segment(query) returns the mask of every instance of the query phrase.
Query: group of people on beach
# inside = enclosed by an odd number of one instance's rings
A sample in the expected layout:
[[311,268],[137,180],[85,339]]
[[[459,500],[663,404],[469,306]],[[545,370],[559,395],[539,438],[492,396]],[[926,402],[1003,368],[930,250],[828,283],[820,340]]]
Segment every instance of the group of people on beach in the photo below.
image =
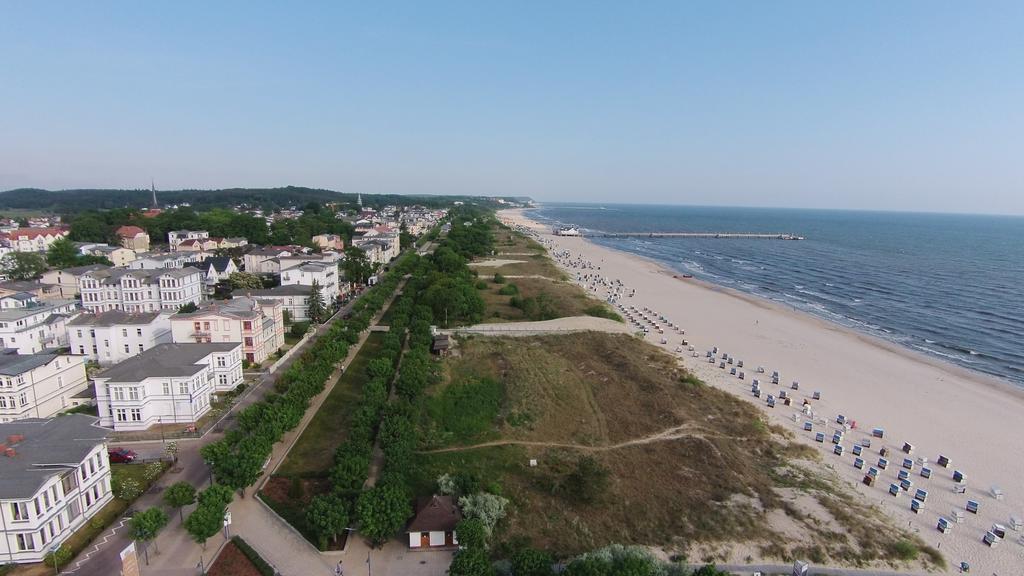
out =
[[[856,430],[852,420],[842,415],[832,418],[821,417],[812,406],[810,393],[805,393],[808,397],[793,407],[792,424],[810,434],[812,445],[820,443],[824,452],[835,455],[853,457],[852,465],[865,475],[881,478],[882,473],[894,476],[888,481],[880,482],[880,486],[894,496],[904,493],[918,503],[910,508],[915,513],[923,510],[928,493],[919,486],[934,485],[948,475],[937,472],[932,480],[932,467],[945,469],[950,465],[944,456],[934,463],[923,457],[909,458],[914,448],[908,443],[892,449],[882,445],[882,429]],[[565,249],[552,240],[529,231],[531,235],[545,246],[558,264],[574,275],[576,283],[624,312],[628,321],[638,328],[644,338],[655,337],[669,352],[676,343],[669,341],[658,323],[667,324],[680,335],[686,333],[678,325],[667,323],[665,316],[639,302],[626,306],[620,299],[637,297],[636,288],[630,288],[619,278],[614,278],[602,273],[602,261],[593,261],[584,254]],[[967,499],[963,472],[955,471],[951,491],[955,498],[948,496],[939,499],[954,507],[953,513],[941,516],[938,530],[944,534],[943,526],[964,522],[961,509],[978,516],[979,498],[975,496],[964,505],[959,499]],[[1005,535],[1006,530],[997,518],[992,518],[995,523],[990,531],[982,528],[982,541],[994,548]],[[789,390],[781,390],[763,400],[770,408],[775,406],[773,399],[792,397],[797,386],[795,382]],[[681,355],[701,356],[692,346],[675,346],[675,352]],[[728,365],[723,359],[722,366],[731,368],[731,373],[741,380],[743,372],[737,370],[730,355]],[[847,452],[842,446],[842,440],[852,441],[852,431],[858,436],[853,449]],[[916,530],[927,529],[936,530],[930,515]],[[1010,530],[1022,531],[1015,518],[1010,521]],[[776,371],[770,382],[777,387],[780,383]],[[878,453],[868,462],[868,449]],[[962,571],[968,567],[967,563],[956,562]],[[718,348],[714,346],[715,356],[713,364],[717,365]],[[820,400],[820,392],[814,391],[813,400]],[[927,517],[922,514],[915,514],[914,520]],[[753,378],[742,383],[744,387],[752,382]],[[822,441],[822,434],[833,442]],[[650,330],[649,326],[657,326],[658,330]],[[875,439],[875,447],[871,447],[871,439]],[[1024,545],[1024,535],[1019,540]],[[757,368],[758,374],[765,369]]]

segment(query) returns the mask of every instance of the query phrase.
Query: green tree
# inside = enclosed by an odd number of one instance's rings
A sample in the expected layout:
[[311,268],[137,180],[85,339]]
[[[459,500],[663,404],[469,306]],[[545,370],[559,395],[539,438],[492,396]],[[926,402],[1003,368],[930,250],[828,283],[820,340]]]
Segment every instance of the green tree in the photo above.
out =
[[8,278],[15,280],[31,280],[40,277],[47,269],[47,265],[43,256],[37,253],[25,252],[12,252],[5,255],[0,261],[0,271],[8,276]]
[[489,561],[486,550],[479,548],[466,548],[459,551],[453,559],[448,572],[449,576],[493,576],[495,572],[493,567]]
[[373,269],[365,252],[359,248],[354,246],[350,246],[344,249],[344,260],[341,265],[343,271],[346,279],[353,284],[365,284],[372,273]]
[[399,530],[413,513],[410,503],[400,487],[393,484],[385,484],[376,486],[363,492],[358,499],[356,508],[361,527],[361,532],[370,539],[373,544],[377,546],[382,544]]
[[74,217],[70,224],[69,239],[73,241],[84,242],[97,242],[95,243],[107,242],[112,234],[113,227],[105,220],[103,216],[95,212],[82,212]]
[[327,316],[327,311],[322,294],[321,288],[318,282],[314,280],[311,287],[308,307],[307,312],[307,316],[314,324],[319,324],[326,320]]
[[59,238],[52,243],[48,249],[46,258],[48,265],[58,268],[65,268],[77,265],[81,255],[72,242],[66,238]]
[[318,539],[318,545],[321,550],[326,550],[328,539],[336,540],[338,535],[347,525],[349,521],[347,502],[333,494],[315,496],[306,510],[306,522],[312,528]]
[[178,509],[180,518],[183,522],[183,507],[196,503],[196,489],[189,483],[182,480],[171,485],[164,491],[163,498],[164,502],[170,507]]
[[144,546],[145,556],[147,565],[149,564],[148,553],[148,541],[154,541],[158,533],[168,522],[168,516],[161,508],[153,507],[137,513],[130,519],[130,527],[132,539],[143,542]]
[[261,278],[255,274],[244,272],[234,272],[228,276],[228,282],[233,289],[249,289],[258,290],[263,288],[263,283]]
[[188,517],[185,522],[185,529],[195,541],[201,544],[204,550],[207,540],[214,535],[221,529],[223,522],[223,511],[211,506],[199,506]]
[[486,548],[488,535],[486,528],[480,520],[475,518],[461,520],[456,527],[456,532],[460,545],[466,548]]
[[178,313],[193,313],[198,311],[198,307],[194,302],[189,302],[178,307]]
[[522,548],[513,554],[511,560],[513,576],[552,576],[553,572],[552,567],[553,561],[550,555],[544,552],[531,548]]

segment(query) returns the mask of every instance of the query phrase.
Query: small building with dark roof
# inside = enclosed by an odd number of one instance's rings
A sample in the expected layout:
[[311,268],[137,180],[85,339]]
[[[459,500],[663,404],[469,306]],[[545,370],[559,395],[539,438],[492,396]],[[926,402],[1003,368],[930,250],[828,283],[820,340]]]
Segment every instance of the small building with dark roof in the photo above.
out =
[[462,519],[462,514],[452,496],[444,495],[435,495],[418,502],[416,514],[406,530],[409,537],[409,548],[416,550],[451,548],[458,545],[456,526]]

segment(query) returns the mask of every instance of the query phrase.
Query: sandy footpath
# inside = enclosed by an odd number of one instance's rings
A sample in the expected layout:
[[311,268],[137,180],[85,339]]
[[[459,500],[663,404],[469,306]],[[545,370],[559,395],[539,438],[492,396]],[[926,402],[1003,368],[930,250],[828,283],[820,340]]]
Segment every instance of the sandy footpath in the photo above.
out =
[[[761,299],[681,277],[649,260],[595,245],[584,239],[557,237],[516,209],[499,212],[502,219],[532,228],[571,277],[596,275],[612,282],[620,280],[632,296],[620,298],[618,304],[650,309],[687,330],[684,337],[666,329],[667,344],[661,345],[662,334],[651,334],[646,339],[678,356],[685,366],[708,382],[760,405],[771,417],[822,451],[822,465],[832,468],[867,500],[943,552],[954,574],[961,560],[970,562],[972,574],[1024,575],[1024,533],[1011,529],[1010,516],[1024,518],[1024,392],[1010,384],[962,369]],[[890,449],[888,469],[881,470],[873,488],[860,483],[865,471],[854,468],[853,445],[870,436],[873,427],[885,428],[885,437],[864,450],[865,469],[877,463],[881,446]],[[893,498],[888,492],[906,455],[899,451],[905,441],[914,444],[911,492]],[[745,362],[745,381],[707,362],[705,352],[714,346]],[[858,424],[843,438],[844,456],[834,456],[831,440],[839,413]],[[766,407],[765,396],[789,388],[793,380],[801,384],[793,406]],[[812,401],[814,433],[803,432],[806,418],[797,407],[816,390],[821,392],[821,401]],[[994,549],[982,543],[983,535],[997,522],[1007,527],[1006,538]],[[953,520],[953,509],[963,512],[964,520],[945,535],[935,529],[940,516]],[[922,512],[912,513],[909,505],[917,488],[929,491]],[[966,475],[966,494],[954,493],[953,470],[960,470]],[[604,283],[580,282],[602,300],[609,294]],[[757,400],[750,392],[751,379],[760,377],[763,396]],[[682,354],[675,352],[685,337],[700,355],[694,359],[684,345]],[[933,476],[925,478],[920,475],[920,457],[927,458]],[[969,499],[980,503],[978,515],[965,511]],[[934,463],[941,453],[952,460],[948,469]],[[820,431],[827,435],[824,444],[815,443],[813,434]],[[999,500],[990,493],[993,486],[999,486],[1005,496]],[[770,373],[780,371],[780,385],[772,386]],[[765,366],[767,374],[755,374],[756,366]]]

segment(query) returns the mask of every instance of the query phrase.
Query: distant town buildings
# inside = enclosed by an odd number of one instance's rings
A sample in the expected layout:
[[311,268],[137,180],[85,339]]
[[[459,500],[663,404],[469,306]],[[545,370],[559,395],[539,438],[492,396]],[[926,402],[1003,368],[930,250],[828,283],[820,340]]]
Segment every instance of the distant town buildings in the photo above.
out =
[[101,425],[112,428],[116,431],[143,430],[155,424],[194,424],[209,411],[213,393],[231,391],[242,382],[241,343],[179,343],[161,344],[105,370],[93,377]]
[[168,243],[172,251],[176,251],[183,242],[191,240],[208,240],[210,236],[208,231],[178,230],[168,232]]
[[12,251],[19,252],[45,252],[53,242],[68,235],[68,229],[54,227],[38,228],[28,227],[30,228],[18,228],[8,232],[0,233],[0,243],[7,247]]
[[129,225],[125,225],[118,228],[115,233],[120,240],[122,246],[136,253],[147,252],[150,248],[150,238],[148,234],[145,230],[137,226]]

